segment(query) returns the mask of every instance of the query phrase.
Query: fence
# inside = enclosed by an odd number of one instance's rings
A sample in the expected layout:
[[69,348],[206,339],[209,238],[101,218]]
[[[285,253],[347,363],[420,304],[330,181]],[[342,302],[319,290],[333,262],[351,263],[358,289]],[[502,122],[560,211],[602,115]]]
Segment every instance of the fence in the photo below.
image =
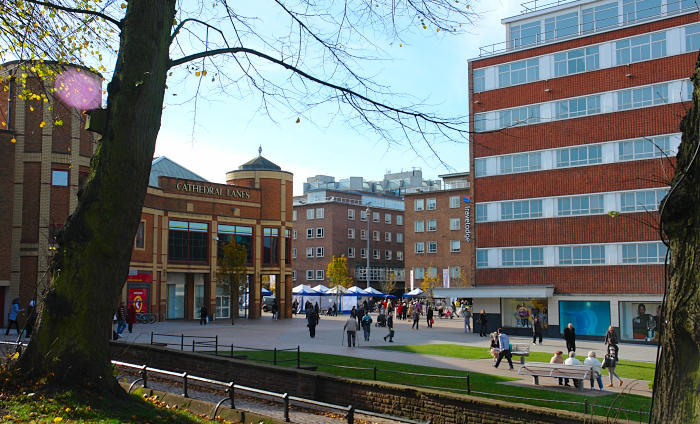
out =
[[322,402],[290,395],[286,393],[279,393],[236,384],[232,381],[224,382],[197,376],[191,375],[186,372],[181,373],[153,368],[150,367],[112,360],[111,363],[115,366],[138,371],[140,377],[131,384],[128,390],[130,393],[137,383],[142,383],[143,388],[148,388],[149,374],[157,374],[167,379],[177,378],[182,380],[182,396],[189,397],[188,390],[192,384],[189,382],[197,382],[222,389],[227,394],[216,405],[212,413],[212,419],[215,419],[221,406],[228,400],[231,405],[231,409],[235,409],[235,392],[241,391],[269,397],[281,401],[283,408],[283,414],[285,422],[290,422],[289,414],[291,402],[308,406],[333,410],[343,412],[348,424],[353,424],[355,414],[381,418],[409,424],[431,424],[430,420],[426,423],[419,421],[378,413],[366,410],[356,409],[351,405],[345,406]]
[[[372,375],[372,379],[376,381],[389,381],[381,378],[383,374],[400,374],[421,377],[457,380],[456,384],[451,387],[431,385],[411,384],[416,387],[456,392],[487,397],[518,400],[533,402],[568,404],[586,414],[595,413],[595,409],[649,416],[649,411],[627,409],[613,406],[595,404],[586,400],[578,402],[574,401],[540,398],[535,398],[472,390],[470,372],[463,376],[419,373],[397,370],[384,369],[376,367],[363,367],[308,361],[302,359],[300,347],[281,349],[276,347],[271,350],[231,345],[218,345],[218,336],[201,336],[173,335],[151,333],[151,344],[163,346],[173,345],[183,350],[199,351],[205,353],[239,359],[283,365],[289,362],[296,362],[296,368],[300,369],[315,370],[319,367],[324,367],[349,370],[364,371]],[[158,342],[158,338],[169,338],[177,341],[172,343]],[[257,356],[250,359],[246,352],[258,352]],[[261,357],[260,353],[273,355],[271,359]],[[293,356],[284,358],[286,352],[293,352]]]

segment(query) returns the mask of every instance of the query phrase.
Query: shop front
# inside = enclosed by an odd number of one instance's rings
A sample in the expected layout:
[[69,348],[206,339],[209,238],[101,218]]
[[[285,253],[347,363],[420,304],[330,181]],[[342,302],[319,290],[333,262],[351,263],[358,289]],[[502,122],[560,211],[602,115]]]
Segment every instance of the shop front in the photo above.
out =
[[127,303],[134,306],[136,313],[150,313],[152,282],[153,284],[153,277],[151,272],[131,269],[127,278]]
[[640,302],[628,301],[626,302],[619,302],[619,320],[620,339],[626,341],[652,342],[656,343],[662,331],[662,305],[660,301]]

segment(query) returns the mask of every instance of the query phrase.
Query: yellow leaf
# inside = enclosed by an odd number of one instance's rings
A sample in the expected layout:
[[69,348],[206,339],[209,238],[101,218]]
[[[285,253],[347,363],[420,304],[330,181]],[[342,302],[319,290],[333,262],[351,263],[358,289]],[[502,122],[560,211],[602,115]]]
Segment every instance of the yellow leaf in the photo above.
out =
[[71,413],[71,408],[67,407],[65,408],[65,412],[69,413],[70,411]]
[[199,77],[201,73],[198,71],[196,73],[197,78],[198,77]]
[[437,28],[436,31],[439,32],[440,32],[440,28]]
[[399,46],[402,47],[403,47],[403,43],[400,43]]
[[40,128],[42,128],[47,124],[43,121],[39,124]]
[[427,26],[425,25],[423,25],[423,29],[427,29]]
[[205,70],[202,71],[202,76],[206,76],[207,75],[207,71]]
[[61,417],[55,417],[53,421],[54,422],[60,422],[64,419]]
[[297,118],[296,123],[299,124],[300,122],[300,118]]
[[10,142],[14,144],[15,142],[16,144],[16,138],[13,137],[10,141]]
[[126,3],[122,3],[121,6],[122,9],[126,9],[127,8],[127,4]]
[[7,125],[8,124],[4,121],[2,121],[1,125],[2,127],[6,127]]
[[33,106],[30,106],[30,109],[29,107],[30,111],[34,111],[34,110]]

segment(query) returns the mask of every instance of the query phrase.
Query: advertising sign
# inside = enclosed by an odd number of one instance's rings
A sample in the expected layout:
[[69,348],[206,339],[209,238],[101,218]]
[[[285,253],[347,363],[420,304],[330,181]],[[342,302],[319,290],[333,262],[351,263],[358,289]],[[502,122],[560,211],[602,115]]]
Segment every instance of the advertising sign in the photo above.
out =
[[149,297],[149,292],[148,288],[137,288],[129,287],[127,290],[127,296],[129,304],[133,303],[136,313],[148,313]]

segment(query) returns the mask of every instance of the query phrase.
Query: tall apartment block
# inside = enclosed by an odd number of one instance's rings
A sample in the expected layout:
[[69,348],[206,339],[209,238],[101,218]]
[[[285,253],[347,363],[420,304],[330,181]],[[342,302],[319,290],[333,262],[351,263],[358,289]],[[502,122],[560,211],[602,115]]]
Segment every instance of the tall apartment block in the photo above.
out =
[[480,56],[469,61],[469,107],[473,137],[470,145],[476,207],[476,273],[475,310],[483,308],[493,316],[492,328],[500,324],[512,333],[529,333],[533,315],[538,315],[548,323],[546,334],[557,337],[568,323],[573,323],[579,336],[602,337],[611,324],[624,341],[654,342],[660,330],[665,246],[660,242],[658,205],[668,190],[680,138],[679,124],[691,98],[690,77],[700,48],[700,27],[696,2],[688,0],[576,0],[546,4],[526,3],[522,14],[501,20],[506,30],[506,42],[482,49]]
[[427,188],[408,189],[404,197],[406,226],[405,247],[405,265],[407,277],[407,288],[424,287],[472,287],[474,250],[471,234],[472,230],[471,198],[469,172],[441,175],[443,184]]

